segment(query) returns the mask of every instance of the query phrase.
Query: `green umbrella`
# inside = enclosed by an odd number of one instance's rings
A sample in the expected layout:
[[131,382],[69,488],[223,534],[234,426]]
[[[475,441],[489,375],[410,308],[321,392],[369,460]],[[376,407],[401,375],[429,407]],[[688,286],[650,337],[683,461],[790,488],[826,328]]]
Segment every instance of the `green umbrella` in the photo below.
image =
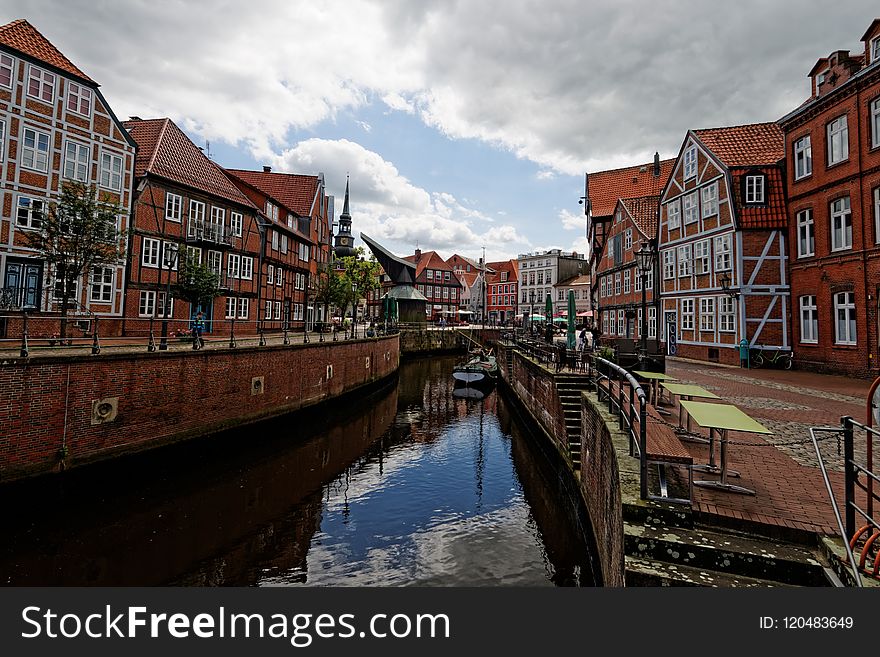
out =
[[572,320],[568,322],[567,343],[568,349],[575,349],[576,345],[575,330],[576,307],[574,294],[574,290],[568,290],[568,317]]
[[546,317],[551,318],[553,314],[553,305],[551,295],[549,292],[546,296],[545,307],[545,311]]

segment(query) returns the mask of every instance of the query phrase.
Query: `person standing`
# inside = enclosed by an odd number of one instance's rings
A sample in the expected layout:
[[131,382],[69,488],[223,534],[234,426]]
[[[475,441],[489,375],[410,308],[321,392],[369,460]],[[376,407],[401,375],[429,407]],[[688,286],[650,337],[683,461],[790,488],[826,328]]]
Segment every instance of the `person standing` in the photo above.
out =
[[[205,328],[205,321],[203,311],[198,311],[193,321],[192,333],[193,337],[193,348],[200,348],[204,347],[205,343],[203,336]],[[195,346],[198,342],[198,347]]]

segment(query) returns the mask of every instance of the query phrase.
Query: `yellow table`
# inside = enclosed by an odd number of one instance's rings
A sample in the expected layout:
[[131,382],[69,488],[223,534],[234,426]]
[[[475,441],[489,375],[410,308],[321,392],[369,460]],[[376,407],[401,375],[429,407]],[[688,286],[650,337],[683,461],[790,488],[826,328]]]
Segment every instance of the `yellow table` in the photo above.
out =
[[658,405],[658,401],[659,385],[661,381],[677,381],[675,377],[663,373],[644,371],[635,370],[631,373],[641,378],[650,381],[652,386],[652,403],[656,408]]
[[754,495],[756,491],[728,483],[727,452],[728,439],[727,435],[729,430],[760,434],[773,434],[771,431],[733,405],[690,401],[682,401],[681,404],[699,425],[712,431],[718,431],[720,436],[721,450],[721,456],[720,481],[694,481],[692,485],[706,487],[717,488],[731,492]]
[[[720,399],[719,396],[698,385],[662,382],[662,387],[679,398],[679,427],[682,427],[682,410],[681,403],[683,397],[690,402],[693,398],[706,399]],[[691,418],[688,414],[686,430],[690,433],[691,429]]]

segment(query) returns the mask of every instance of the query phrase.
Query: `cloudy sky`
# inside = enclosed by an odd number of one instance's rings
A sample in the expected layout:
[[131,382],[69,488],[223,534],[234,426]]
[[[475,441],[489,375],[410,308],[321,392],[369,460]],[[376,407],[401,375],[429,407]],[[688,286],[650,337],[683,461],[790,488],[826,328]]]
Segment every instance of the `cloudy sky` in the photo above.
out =
[[402,254],[416,247],[477,256],[484,245],[490,260],[543,248],[585,249],[581,196],[584,172],[648,162],[656,149],[664,158],[676,155],[686,129],[775,120],[802,102],[810,92],[806,74],[818,58],[838,49],[861,50],[859,38],[879,11],[875,1],[815,2],[811,0],[668,1],[618,0],[253,0],[246,2],[223,0],[5,0],[0,19],[26,18],[96,81],[120,118],[170,116],[200,145],[209,140],[214,159],[223,166],[258,167],[264,164],[295,173],[323,172],[340,211],[346,173],[350,173],[355,234],[362,230]]

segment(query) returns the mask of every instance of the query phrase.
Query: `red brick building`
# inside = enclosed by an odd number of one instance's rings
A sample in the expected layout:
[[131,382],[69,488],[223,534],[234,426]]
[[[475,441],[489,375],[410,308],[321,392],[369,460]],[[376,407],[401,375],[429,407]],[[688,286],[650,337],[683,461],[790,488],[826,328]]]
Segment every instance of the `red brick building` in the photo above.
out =
[[741,126],[688,131],[672,174],[662,194],[658,242],[661,299],[668,354],[739,365],[738,343],[744,338],[758,348],[789,351],[789,291],[787,275],[787,218],[782,162],[784,155],[782,132],[774,122]]
[[453,267],[442,259],[435,251],[429,251],[424,253],[417,248],[413,256],[405,256],[405,260],[416,264],[416,289],[427,298],[426,311],[426,318],[430,321],[438,321],[442,318],[448,319],[457,317],[461,289],[461,284],[453,271]]
[[330,211],[330,199],[324,194],[324,177],[272,172],[268,166],[260,172],[235,169],[226,170],[233,181],[261,211],[265,221],[266,237],[262,256],[261,317],[264,327],[270,330],[280,330],[286,325],[294,330],[302,328],[306,320],[310,327],[317,321],[325,321],[323,305],[315,308],[313,287],[318,265],[327,261],[329,242],[328,220]]
[[[191,318],[200,310],[206,314],[208,333],[223,334],[231,331],[234,323],[236,332],[256,333],[259,317],[261,233],[255,205],[234,185],[221,168],[210,159],[168,118],[144,120],[134,117],[124,125],[138,144],[135,172],[136,186],[133,226],[129,236],[129,264],[125,306],[125,332],[129,335],[145,335],[151,330],[158,335],[167,313],[169,332],[187,330]],[[219,276],[222,295],[201,307],[173,298],[169,293],[177,279],[178,264],[187,256],[209,267]]]
[[[66,57],[26,20],[17,20],[0,28],[0,209],[0,315],[23,308],[50,317],[60,308],[59,277],[22,238],[29,231],[39,230],[48,207],[59,197],[63,181],[72,180],[96,187],[98,196],[119,206],[118,228],[120,235],[128,229],[135,145],[105,100],[97,83]],[[102,321],[101,333],[117,331],[123,311],[124,260],[117,264],[95,267],[86,278],[77,280],[76,304],[68,316],[82,316],[82,327],[88,326],[90,313],[114,322]],[[40,323],[47,332],[57,331],[61,325],[54,319]],[[0,338],[8,325],[0,318]]]
[[487,262],[487,309],[489,322],[496,324],[503,324],[509,321],[513,321],[517,313],[518,301],[518,262],[515,258],[507,261]]
[[792,332],[797,366],[864,376],[878,374],[878,337],[880,325],[880,151],[880,19],[875,19],[862,37],[864,51],[852,54],[842,49],[818,60],[808,75],[811,80],[811,98],[778,122],[785,134],[786,179],[789,207],[789,222]]

